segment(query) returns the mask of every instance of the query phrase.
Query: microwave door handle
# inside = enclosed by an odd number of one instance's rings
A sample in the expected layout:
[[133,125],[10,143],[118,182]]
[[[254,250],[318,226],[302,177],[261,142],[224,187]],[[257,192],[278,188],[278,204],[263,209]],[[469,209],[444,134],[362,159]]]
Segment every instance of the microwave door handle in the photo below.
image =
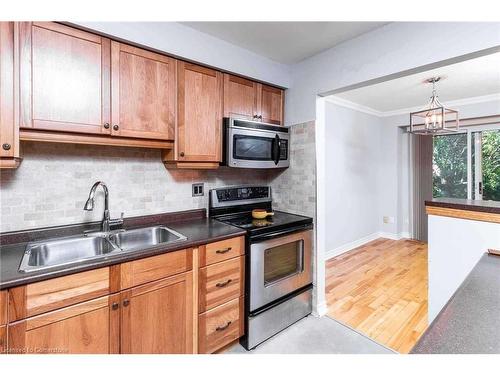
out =
[[276,134],[275,138],[273,142],[274,150],[275,150],[274,155],[274,162],[276,166],[279,162],[280,156],[280,137]]

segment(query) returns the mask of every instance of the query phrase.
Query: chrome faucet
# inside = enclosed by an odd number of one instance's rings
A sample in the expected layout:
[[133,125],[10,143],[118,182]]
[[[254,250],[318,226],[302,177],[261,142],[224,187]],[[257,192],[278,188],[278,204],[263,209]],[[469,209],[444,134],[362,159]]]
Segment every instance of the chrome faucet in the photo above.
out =
[[102,232],[107,233],[110,231],[110,225],[116,225],[123,224],[123,211],[120,219],[115,219],[111,220],[110,218],[108,198],[109,194],[108,193],[108,189],[105,183],[101,181],[96,181],[90,189],[89,196],[84,206],[84,210],[88,211],[92,211],[94,207],[94,198],[97,187],[102,186],[104,193],[104,213],[102,223]]

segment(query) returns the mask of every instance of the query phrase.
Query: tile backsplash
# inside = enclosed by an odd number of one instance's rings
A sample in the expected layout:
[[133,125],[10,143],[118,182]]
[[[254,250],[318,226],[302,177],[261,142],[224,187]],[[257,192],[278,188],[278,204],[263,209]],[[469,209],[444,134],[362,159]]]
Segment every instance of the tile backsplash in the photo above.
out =
[[289,212],[308,216],[315,217],[316,203],[316,164],[315,141],[315,121],[299,124],[291,126],[291,140],[290,167],[277,176],[271,178],[271,184],[273,188],[274,208]]
[[[0,232],[102,220],[104,198],[101,188],[97,191],[94,210],[89,212],[82,209],[94,181],[103,180],[109,188],[110,217],[115,218],[123,211],[127,217],[208,207],[208,190],[215,187],[244,184],[264,184],[272,186],[275,208],[313,216],[315,207],[315,193],[314,122],[292,126],[291,167],[285,171],[275,170],[245,170],[226,168],[210,171],[167,170],[161,161],[159,150],[134,148],[22,142],[23,161],[17,170],[0,170]],[[191,183],[205,182],[205,196],[192,198]]]
[[[94,211],[84,211],[83,207],[93,182],[103,180],[109,188],[109,200],[111,217],[116,218],[123,211],[127,217],[208,207],[208,190],[214,187],[242,184],[247,182],[269,184],[269,171],[247,171],[225,168],[213,171],[167,170],[161,161],[159,150],[133,148],[22,142],[23,160],[18,170],[1,170],[0,175],[0,232],[91,221],[101,221],[104,201],[101,187],[97,191]],[[205,195],[201,197],[192,197],[191,184],[196,182],[205,182]]]

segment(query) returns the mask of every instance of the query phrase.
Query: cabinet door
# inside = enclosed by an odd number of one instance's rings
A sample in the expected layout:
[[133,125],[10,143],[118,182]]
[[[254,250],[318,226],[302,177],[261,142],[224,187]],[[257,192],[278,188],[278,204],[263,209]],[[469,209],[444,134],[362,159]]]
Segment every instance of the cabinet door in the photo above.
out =
[[222,116],[222,73],[214,70],[188,63],[178,61],[178,120],[177,143],[178,161],[210,161],[217,162],[221,160]]
[[15,53],[14,52],[14,22],[0,22],[0,168],[13,168],[17,166],[19,162],[19,135],[17,122],[15,101],[14,99],[16,82],[14,68]]
[[176,114],[176,69],[175,60],[169,57],[113,41],[111,46],[112,62],[112,134],[117,136],[169,140],[174,138],[174,134]]
[[47,22],[23,22],[19,24],[20,72],[20,126],[25,128],[99,134],[109,134],[110,98],[110,43],[109,39],[58,24]]
[[194,318],[193,305],[192,272],[182,274],[140,286],[121,293],[122,306],[121,311],[122,316],[121,345],[121,352],[131,354],[153,354],[157,353],[174,354],[193,353],[193,324]]
[[273,87],[259,84],[260,88],[259,93],[260,113],[259,117],[262,122],[280,125],[283,124],[283,111],[284,91],[278,88]]
[[5,354],[7,350],[7,330],[5,325],[1,326],[0,327],[0,354]]
[[111,320],[108,296],[93,300],[26,319],[9,325],[8,332],[9,337],[8,348],[9,353],[48,354],[103,354],[111,352],[110,348],[117,346],[112,343],[118,338],[111,335]]
[[224,117],[235,117],[244,118],[252,120],[257,120],[257,83],[246,79],[228,74],[224,74]]

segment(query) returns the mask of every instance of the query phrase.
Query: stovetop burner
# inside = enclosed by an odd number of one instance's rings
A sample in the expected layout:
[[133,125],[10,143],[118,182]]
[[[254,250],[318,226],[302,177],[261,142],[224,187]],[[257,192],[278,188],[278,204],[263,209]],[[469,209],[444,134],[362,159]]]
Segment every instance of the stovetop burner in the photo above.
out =
[[274,211],[274,216],[269,216],[265,219],[257,220],[252,217],[251,212],[254,209],[263,209],[267,211],[273,211],[272,207],[271,188],[267,186],[237,186],[210,190],[209,201],[209,217],[228,224],[247,230],[247,232],[252,238],[256,237],[260,238],[264,235],[272,234],[282,234],[286,231],[292,232],[296,230],[307,228],[312,226],[312,218],[279,211]]
[[225,215],[218,217],[214,217],[215,219],[228,224],[233,225],[246,230],[251,233],[259,233],[272,231],[304,225],[312,223],[312,219],[304,216],[286,213],[279,211],[274,211],[274,216],[270,216],[265,219],[255,219],[251,216],[251,212],[240,213],[233,215]]

